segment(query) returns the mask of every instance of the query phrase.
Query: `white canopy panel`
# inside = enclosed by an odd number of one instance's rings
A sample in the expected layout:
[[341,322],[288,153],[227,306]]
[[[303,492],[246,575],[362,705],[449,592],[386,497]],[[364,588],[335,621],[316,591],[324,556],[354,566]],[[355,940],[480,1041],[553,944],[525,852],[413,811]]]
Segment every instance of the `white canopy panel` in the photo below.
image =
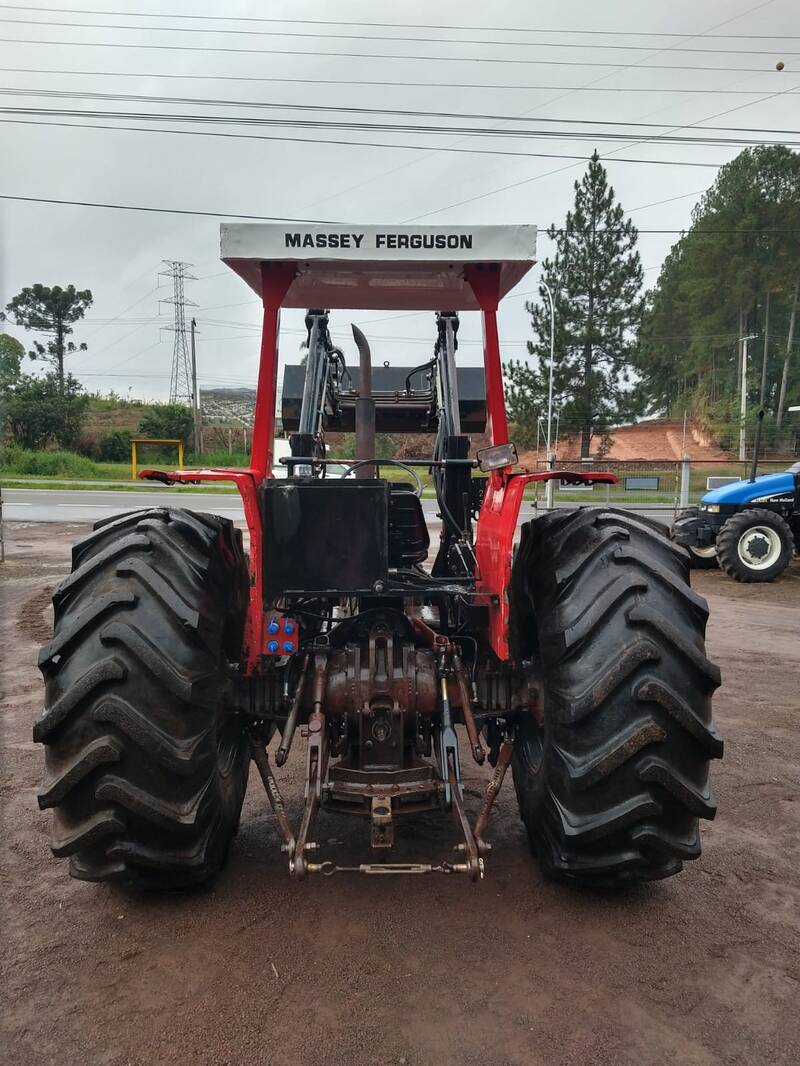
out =
[[221,225],[221,258],[261,296],[261,263],[291,262],[297,264],[297,275],[283,302],[283,307],[436,310],[464,310],[479,309],[473,292],[465,279],[464,268],[470,264],[494,264],[499,268],[501,297],[511,290],[535,262],[536,226],[384,226],[306,225],[246,223]]

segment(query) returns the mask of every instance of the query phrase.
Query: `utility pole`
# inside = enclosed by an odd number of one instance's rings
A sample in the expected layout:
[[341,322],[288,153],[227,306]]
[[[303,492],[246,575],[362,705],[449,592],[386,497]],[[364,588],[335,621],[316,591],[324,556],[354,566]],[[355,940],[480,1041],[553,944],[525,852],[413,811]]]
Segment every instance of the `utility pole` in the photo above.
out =
[[747,400],[747,376],[748,342],[757,338],[754,333],[741,337],[742,350],[741,357],[740,402],[739,458],[743,463],[746,458],[746,422]]
[[800,293],[800,277],[795,283],[785,354],[778,402],[776,424],[778,429],[781,429],[788,379],[789,368],[795,329],[798,300]]
[[163,260],[167,267],[160,275],[171,278],[173,282],[173,296],[160,302],[171,303],[174,308],[174,326],[165,328],[173,329],[175,336],[170,384],[170,403],[179,403],[194,408],[190,359],[186,335],[185,306],[198,306],[194,302],[185,298],[184,285],[185,280],[197,280],[187,270],[192,264],[180,261]]
[[[553,390],[554,364],[554,336],[555,314],[553,295],[547,284],[543,279],[540,283],[547,295],[550,307],[550,349],[547,420],[547,433],[546,437],[547,453],[547,470],[552,471],[554,464],[554,456],[552,448],[552,438],[551,434],[552,426]],[[545,496],[545,504],[548,509],[553,509],[553,481],[549,479],[546,483]]]
[[201,417],[201,411],[197,381],[196,350],[195,339],[196,321],[193,316],[190,323],[191,353],[192,404],[194,433],[194,450],[197,455],[201,454],[202,450]]
[[763,342],[762,367],[759,400],[759,407],[763,409],[765,402],[767,379],[770,321],[770,292],[767,288],[765,300],[765,316]]

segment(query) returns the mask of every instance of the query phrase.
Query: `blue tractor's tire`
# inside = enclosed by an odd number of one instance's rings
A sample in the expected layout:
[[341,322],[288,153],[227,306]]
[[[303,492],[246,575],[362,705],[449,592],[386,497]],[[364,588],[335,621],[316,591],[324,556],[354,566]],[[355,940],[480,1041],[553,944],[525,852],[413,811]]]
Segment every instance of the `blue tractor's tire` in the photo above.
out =
[[[711,549],[695,549],[690,547],[686,549],[689,554],[689,564],[691,569],[700,570],[715,570],[719,568],[719,563],[715,547],[712,553]],[[699,554],[703,552],[706,554]]]
[[601,887],[668,877],[701,853],[698,818],[714,818],[716,807],[709,781],[709,760],[722,756],[722,744],[711,722],[711,695],[720,682],[719,670],[705,655],[706,602],[689,587],[687,553],[672,543],[662,525],[620,510],[586,508],[555,512],[527,524],[513,569],[510,593],[512,652],[544,690],[542,712],[522,714],[515,746],[513,773],[520,811],[534,852],[548,875],[571,882]]
[[249,751],[242,725],[233,712],[235,676],[230,667],[240,654],[247,593],[247,573],[240,534],[227,519],[182,510],[160,508],[128,514],[101,524],[73,548],[73,570],[54,593],[55,636],[40,652],[39,664],[45,679],[45,708],[34,728],[34,739],[45,746],[45,779],[38,796],[40,807],[53,809],[52,849],[56,856],[69,858],[72,876],[91,881],[112,881],[143,889],[179,889],[209,881],[224,864],[238,821],[248,774]]
[[[717,569],[719,565],[717,557],[716,543],[707,547],[701,548],[688,545],[684,547],[689,556],[690,569],[705,570]],[[680,512],[678,519],[687,518],[696,518],[699,514],[699,508],[695,505],[686,508]],[[674,540],[674,525],[670,530],[670,536]]]
[[724,572],[738,581],[747,583],[758,582],[770,582],[780,576],[791,561],[794,544],[794,538],[789,524],[778,514],[765,508],[748,508],[733,515],[725,522],[717,538],[717,548],[719,563]]

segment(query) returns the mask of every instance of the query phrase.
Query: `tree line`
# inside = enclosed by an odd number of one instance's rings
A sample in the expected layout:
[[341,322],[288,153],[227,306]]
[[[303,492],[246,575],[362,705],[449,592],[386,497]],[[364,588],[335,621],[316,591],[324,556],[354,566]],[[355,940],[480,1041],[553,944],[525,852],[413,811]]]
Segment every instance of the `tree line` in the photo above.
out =
[[[730,447],[738,430],[743,360],[748,352],[746,399],[751,418],[763,406],[768,441],[787,448],[791,439],[785,432],[787,407],[800,401],[800,375],[796,356],[800,286],[800,154],[784,146],[747,148],[721,170],[692,212],[691,225],[671,247],[653,289],[644,291],[637,229],[618,200],[596,151],[581,179],[574,184],[574,203],[563,224],[546,230],[555,250],[543,262],[539,299],[526,303],[534,338],[528,342],[528,358],[504,362],[506,398],[518,443],[533,446],[547,411],[551,338],[548,290],[555,310],[553,397],[563,436],[577,433],[583,458],[605,449],[613,426],[652,416],[690,417],[709,428],[723,447]],[[22,373],[23,346],[12,337],[0,333],[0,396],[5,432],[30,447],[73,446],[85,415],[88,401],[77,379],[65,369],[66,357],[87,347],[70,340],[75,325],[92,305],[91,291],[36,284],[15,295],[0,316],[46,338],[35,342],[28,355],[48,365],[43,376]]]
[[783,146],[748,148],[723,168],[692,212],[691,225],[672,247],[652,290],[644,291],[637,230],[617,199],[595,151],[581,180],[575,182],[575,201],[563,224],[546,230],[556,249],[543,263],[539,299],[526,304],[535,338],[528,343],[528,359],[504,363],[507,401],[520,444],[533,444],[539,423],[546,417],[550,344],[549,287],[555,307],[553,395],[561,423],[578,431],[581,457],[607,447],[611,427],[643,417],[665,416],[693,418],[709,428],[723,447],[730,447],[738,428],[744,337],[750,336],[746,397],[751,419],[760,406],[767,410],[766,425],[774,443],[781,443],[787,407],[800,399],[800,379],[796,358],[800,272],[800,155]]
[[[23,329],[45,336],[44,343],[36,338],[27,353],[30,360],[44,362],[45,374],[35,375],[24,373],[25,346],[7,333],[0,333],[0,445],[5,439],[23,448],[35,450],[55,446],[64,449],[77,449],[92,397],[65,367],[67,356],[87,349],[87,343],[75,344],[70,338],[76,325],[93,303],[92,291],[76,289],[74,285],[49,287],[38,283],[24,289],[11,300],[0,314],[0,321],[10,320]],[[193,424],[191,409],[181,404],[153,404],[140,421],[136,432],[143,436],[189,440]],[[95,458],[101,461],[124,461],[129,458],[131,432],[116,429],[99,442]]]

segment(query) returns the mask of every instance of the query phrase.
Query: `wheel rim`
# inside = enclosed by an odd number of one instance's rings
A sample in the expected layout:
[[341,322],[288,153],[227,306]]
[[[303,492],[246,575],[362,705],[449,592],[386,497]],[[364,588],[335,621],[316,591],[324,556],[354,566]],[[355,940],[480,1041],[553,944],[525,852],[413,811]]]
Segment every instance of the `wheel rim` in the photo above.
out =
[[777,562],[782,552],[782,543],[779,534],[771,527],[759,525],[748,528],[739,538],[737,549],[738,556],[741,562],[749,569],[761,571],[769,568]]
[[690,547],[690,552],[695,556],[702,559],[708,559],[716,557],[717,553],[716,545],[702,548],[698,547]]

